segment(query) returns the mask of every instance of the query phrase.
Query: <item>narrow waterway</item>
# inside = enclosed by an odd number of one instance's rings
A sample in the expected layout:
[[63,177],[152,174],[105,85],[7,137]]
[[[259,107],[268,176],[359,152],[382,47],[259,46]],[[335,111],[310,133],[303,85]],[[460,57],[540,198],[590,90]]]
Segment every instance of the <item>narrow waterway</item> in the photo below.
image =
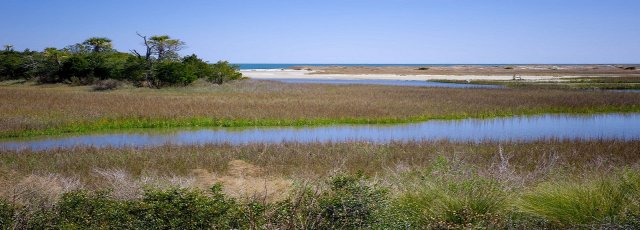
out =
[[457,141],[480,141],[487,140],[502,141],[511,140],[564,139],[616,139],[625,140],[640,139],[640,114],[570,115],[555,115],[527,116],[489,119],[437,120],[408,124],[386,125],[340,125],[321,127],[288,127],[248,128],[168,129],[149,129],[117,133],[54,137],[13,140],[0,140],[0,149],[9,150],[31,149],[36,150],[43,150],[57,148],[68,148],[76,146],[113,147],[142,147],[169,144],[183,145],[217,143],[243,144],[247,143],[314,142],[333,142],[364,141],[382,143],[394,141],[410,141],[447,139]]

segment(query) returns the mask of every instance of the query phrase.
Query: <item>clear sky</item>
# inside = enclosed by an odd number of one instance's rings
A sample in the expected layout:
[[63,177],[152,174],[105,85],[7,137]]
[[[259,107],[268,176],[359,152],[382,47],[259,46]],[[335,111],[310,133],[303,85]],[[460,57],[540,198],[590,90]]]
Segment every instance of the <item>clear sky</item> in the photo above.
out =
[[195,53],[206,60],[213,61],[222,59],[237,63],[426,63],[430,64],[463,63],[640,63],[640,1],[636,0],[397,0],[252,0],[203,1],[125,0],[2,0],[0,19],[0,44],[12,44],[18,49],[30,48],[39,50],[49,46],[62,47],[79,42],[91,36],[105,36],[112,39],[116,49],[123,51],[141,47],[141,40],[136,36],[136,32],[149,35],[165,34],[184,40],[188,46],[182,54]]

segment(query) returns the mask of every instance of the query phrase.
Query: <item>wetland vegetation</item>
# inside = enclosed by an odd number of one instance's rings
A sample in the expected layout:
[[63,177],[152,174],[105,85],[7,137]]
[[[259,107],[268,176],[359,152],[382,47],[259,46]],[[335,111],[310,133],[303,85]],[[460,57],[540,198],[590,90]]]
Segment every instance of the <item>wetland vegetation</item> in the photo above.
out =
[[638,169],[640,141],[574,141],[548,140],[523,142],[468,142],[428,141],[381,144],[358,142],[342,143],[274,144],[179,146],[168,145],[150,148],[97,148],[85,147],[39,151],[8,151],[0,155],[1,169],[2,223],[17,228],[156,228],[182,226],[188,228],[444,228],[632,228],[637,225],[640,212],[640,181]]
[[88,86],[73,87],[65,85],[32,85],[28,83],[6,84],[0,87],[0,97],[4,100],[0,107],[0,137],[15,137],[90,132],[102,130],[134,128],[190,127],[300,126],[342,124],[381,124],[415,122],[436,119],[484,118],[552,113],[581,113],[640,112],[640,94],[628,94],[612,92],[592,92],[537,89],[461,89],[360,85],[320,85],[286,84],[277,82],[245,80],[219,85],[202,80],[185,87],[170,87],[159,89],[129,87],[107,92],[95,92]]

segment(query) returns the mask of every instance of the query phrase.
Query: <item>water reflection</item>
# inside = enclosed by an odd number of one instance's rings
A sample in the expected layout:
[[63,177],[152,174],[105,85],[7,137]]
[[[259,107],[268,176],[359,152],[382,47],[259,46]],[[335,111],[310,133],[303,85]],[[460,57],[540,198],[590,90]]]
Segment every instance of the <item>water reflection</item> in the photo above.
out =
[[311,142],[335,142],[358,141],[380,142],[447,139],[457,141],[508,140],[563,139],[619,139],[623,140],[640,139],[640,114],[602,114],[604,115],[581,116],[551,115],[489,119],[472,119],[449,121],[432,121],[410,124],[388,125],[344,125],[324,127],[301,127],[263,128],[231,129],[225,128],[199,129],[163,130],[146,129],[130,133],[98,134],[64,137],[54,137],[26,140],[8,140],[0,141],[0,149],[23,149],[30,148],[36,150],[55,148],[65,148],[83,145],[99,147],[111,146],[116,147],[133,146],[137,147],[170,144],[186,145],[195,144],[220,143],[242,144],[250,143]]

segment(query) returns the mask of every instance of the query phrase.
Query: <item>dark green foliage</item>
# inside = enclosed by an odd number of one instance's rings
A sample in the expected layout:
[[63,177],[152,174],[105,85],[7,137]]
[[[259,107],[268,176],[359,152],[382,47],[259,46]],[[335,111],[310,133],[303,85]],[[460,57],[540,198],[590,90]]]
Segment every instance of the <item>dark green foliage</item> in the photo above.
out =
[[181,189],[173,189],[166,191],[148,191],[141,203],[144,213],[140,217],[145,226],[151,229],[196,229],[225,228],[229,227],[230,221],[227,217],[228,211],[232,209],[235,205],[234,201],[225,197],[221,192],[221,187],[218,184],[211,189],[210,197],[200,192]]
[[154,36],[153,43],[159,45],[156,50],[158,57],[152,56],[148,58],[137,53],[133,54],[119,52],[111,48],[111,40],[107,38],[96,37],[88,39],[84,42],[69,46],[63,49],[47,48],[42,52],[35,52],[29,51],[19,52],[8,49],[0,52],[0,80],[32,79],[37,78],[39,83],[68,83],[74,85],[83,85],[92,84],[98,80],[113,79],[131,82],[139,86],[145,86],[160,87],[170,85],[187,85],[199,78],[204,78],[219,84],[241,78],[238,67],[225,62],[221,62],[211,65],[194,55],[179,58],[178,52],[185,43],[177,39],[171,39],[167,36]]
[[238,71],[240,66],[230,64],[226,61],[220,61],[215,64],[211,64],[212,71],[211,69],[212,75],[208,76],[208,80],[214,83],[221,84],[228,81],[233,80],[237,80],[242,78],[242,74]]
[[194,69],[196,74],[198,78],[204,78],[208,79],[211,83],[221,84],[228,81],[241,79],[242,75],[239,71],[239,66],[233,65],[226,61],[220,61],[215,64],[209,64],[200,59],[194,54],[184,57],[182,62],[186,65]]
[[291,197],[289,200],[277,203],[271,206],[272,214],[270,221],[273,225],[288,229],[364,229],[376,227],[381,225],[383,214],[388,202],[387,190],[368,184],[363,176],[359,175],[339,175],[332,178],[328,183],[329,189],[319,193],[310,188],[302,189],[300,193]]
[[19,52],[11,51],[0,51],[0,80],[11,80],[23,78],[26,78],[28,70],[27,65],[27,58]]
[[199,78],[207,78],[213,74],[213,70],[209,65],[209,64],[204,61],[203,60],[198,58],[195,54],[194,54],[187,56],[182,59],[182,63],[194,70],[194,74]]
[[90,193],[83,191],[78,191],[65,194],[59,203],[57,212],[58,220],[56,225],[63,229],[103,229],[108,227],[117,228],[130,228],[139,225],[133,216],[137,213],[138,205],[134,202],[119,201],[112,199],[105,193]]
[[370,228],[376,223],[378,211],[385,205],[387,199],[385,190],[377,189],[368,185],[361,175],[352,176],[344,175],[333,177],[330,183],[331,189],[320,196],[319,202],[323,217],[327,220],[331,228]]
[[85,80],[92,76],[92,68],[87,58],[80,56],[72,56],[64,60],[58,74],[59,78],[63,81],[68,81],[74,78]]
[[[71,229],[200,229],[221,229],[237,228],[242,223],[238,206],[233,199],[228,198],[222,194],[220,185],[216,185],[207,193],[197,190],[178,189],[176,188],[162,191],[158,190],[147,191],[141,200],[118,200],[113,198],[106,192],[96,192],[78,191],[65,194],[54,210],[34,212],[26,224],[27,228],[46,228]],[[1,221],[13,221],[10,216]],[[0,206],[0,216],[3,212],[3,206]]]
[[149,71],[148,64],[144,59],[129,55],[126,60],[123,64],[120,75],[119,73],[120,78],[132,81],[133,82],[139,82],[144,81],[146,76],[147,76]]
[[156,65],[155,72],[155,83],[157,86],[170,85],[187,85],[196,80],[197,78],[195,71],[193,67],[179,62],[161,62]]
[[12,205],[4,200],[0,200],[0,229],[10,229],[13,224],[14,215],[15,209]]

